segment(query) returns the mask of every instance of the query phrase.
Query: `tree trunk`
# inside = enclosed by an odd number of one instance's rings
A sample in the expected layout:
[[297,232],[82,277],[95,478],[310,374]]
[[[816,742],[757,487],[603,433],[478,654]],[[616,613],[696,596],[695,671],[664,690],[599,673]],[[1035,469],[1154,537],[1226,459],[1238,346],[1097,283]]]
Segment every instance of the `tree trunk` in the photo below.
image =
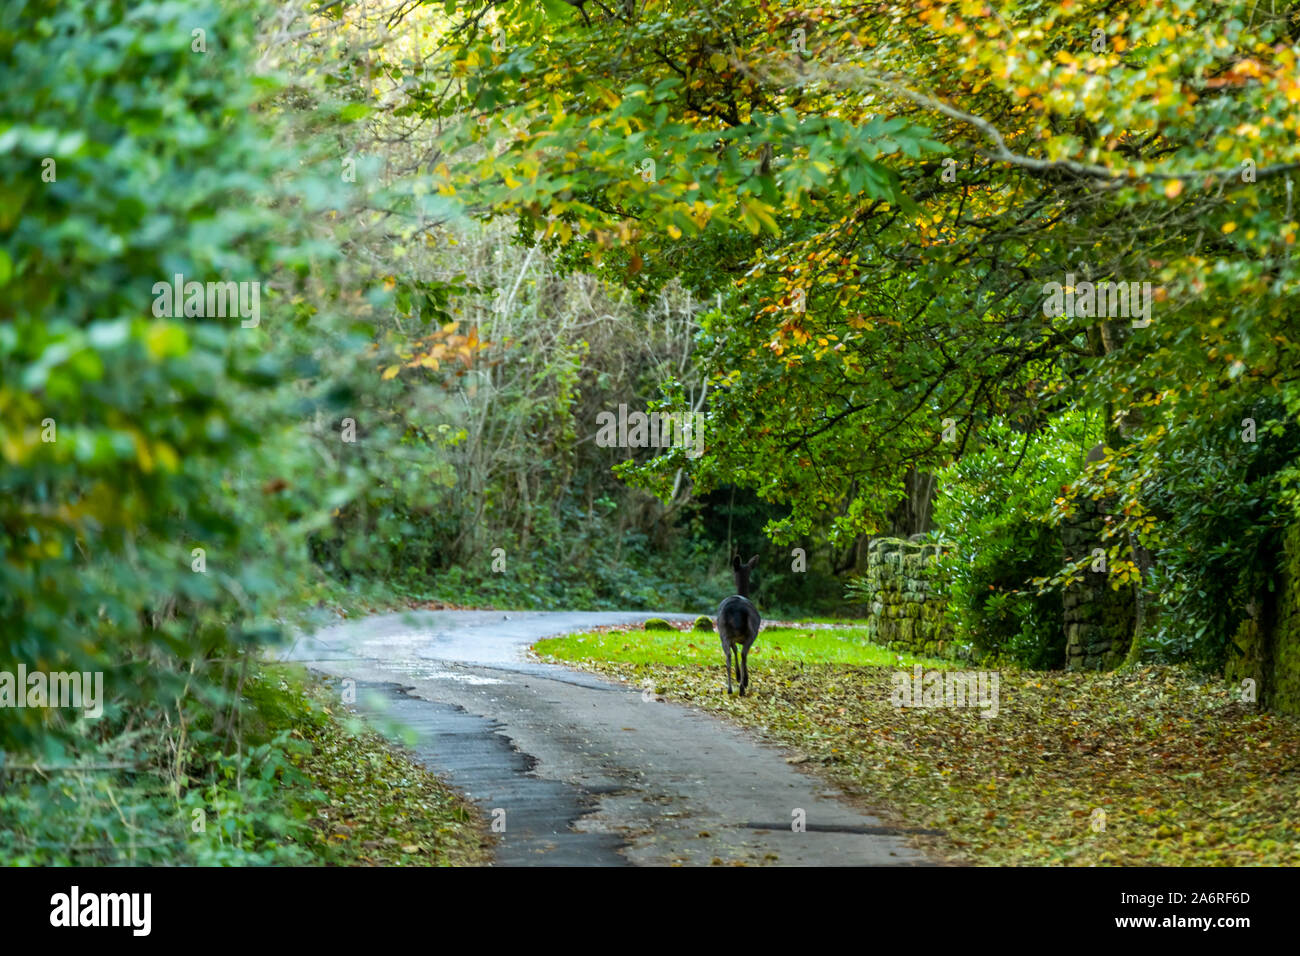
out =
[[904,498],[895,509],[890,518],[890,535],[894,537],[907,538],[913,535],[928,532],[932,526],[932,507],[936,489],[936,479],[934,474],[919,472],[911,468],[904,479]]
[[[1149,573],[1154,563],[1151,552],[1140,544],[1131,532],[1128,536],[1129,549],[1139,573],[1139,580],[1134,586],[1134,618],[1132,636],[1124,663],[1131,664],[1139,660],[1146,635],[1152,623],[1152,609],[1147,588]],[[1113,446],[1121,441],[1126,442],[1134,439],[1144,417],[1139,410],[1133,409],[1117,423],[1113,425],[1108,404],[1106,429],[1107,443]],[[1098,329],[1103,354],[1108,355],[1121,347],[1128,333],[1121,324],[1102,320]]]

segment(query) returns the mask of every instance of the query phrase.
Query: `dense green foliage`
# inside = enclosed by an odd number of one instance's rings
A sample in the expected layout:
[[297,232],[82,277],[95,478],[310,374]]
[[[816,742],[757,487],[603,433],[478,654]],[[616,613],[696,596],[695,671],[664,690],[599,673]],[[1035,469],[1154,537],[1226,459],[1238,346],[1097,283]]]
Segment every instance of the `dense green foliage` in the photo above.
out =
[[[126,695],[171,697],[185,681],[183,673],[151,665],[178,652],[222,655],[259,636],[259,615],[281,579],[282,547],[270,531],[286,519],[284,503],[260,491],[262,436],[285,427],[277,386],[282,370],[270,330],[279,327],[282,312],[269,294],[259,328],[241,329],[239,317],[207,321],[153,316],[154,284],[174,276],[266,281],[282,266],[306,268],[308,256],[285,238],[265,204],[284,154],[269,150],[248,109],[254,91],[212,55],[193,53],[184,5],[144,10],[128,21],[122,5],[7,5],[3,35],[5,134],[4,309],[10,320],[0,332],[4,532],[0,590],[4,659],[39,660],[54,669],[109,670],[109,683]],[[238,58],[246,18],[202,11],[222,40],[222,56]],[[4,744],[54,740],[38,734],[37,711],[4,722]],[[207,551],[208,573],[191,572],[195,547]],[[41,177],[45,158],[54,160],[50,182]],[[174,78],[167,85],[147,80],[163,73]]]
[[[317,446],[303,423],[346,389],[343,377],[323,379],[310,343],[333,343],[338,368],[350,362],[339,313],[312,310],[299,290],[310,271],[328,266],[335,245],[314,239],[308,217],[328,196],[309,173],[285,176],[297,159],[257,115],[262,89],[239,64],[251,62],[255,24],[249,7],[23,2],[0,10],[1,155],[0,280],[0,659],[3,670],[101,672],[105,699],[99,719],[69,708],[4,708],[0,737],[3,763],[90,767],[26,781],[29,770],[0,767],[13,789],[6,838],[15,858],[46,861],[186,859],[192,810],[204,810],[225,835],[192,856],[203,862],[304,861],[284,840],[292,830],[276,791],[294,747],[286,727],[264,740],[244,733],[242,700],[256,679],[255,649],[282,633],[276,617],[286,599],[303,594],[307,532],[324,513],[327,490],[316,480]],[[258,308],[234,313],[159,306],[157,288],[180,274],[185,281],[259,283]]]
[[[344,582],[379,579],[416,596],[431,592],[456,603],[543,607],[711,609],[730,588],[729,551],[760,548],[764,525],[790,511],[724,482],[706,494],[686,474],[689,459],[680,451],[601,446],[594,438],[598,415],[620,409],[707,410],[711,394],[701,367],[701,327],[717,309],[720,297],[691,291],[688,275],[644,263],[644,282],[576,258],[561,237],[575,235],[562,216],[549,236],[493,218],[527,193],[515,185],[497,194],[491,168],[507,116],[481,126],[467,110],[476,81],[463,75],[461,41],[498,43],[488,32],[461,29],[463,10],[448,15],[436,4],[408,9],[397,27],[357,6],[329,8],[307,22],[321,29],[277,51],[296,82],[276,102],[287,118],[311,128],[321,115],[355,117],[335,130],[342,159],[355,158],[355,181],[347,186],[363,214],[349,242],[394,290],[394,309],[373,316],[380,373],[356,399],[357,441],[336,472],[340,484],[372,476],[313,538],[313,555],[327,572]],[[797,571],[789,548],[764,551],[758,584],[763,602],[786,609],[828,608],[839,599],[834,574],[849,566],[856,542],[840,546],[809,535]],[[529,30],[539,29],[567,8],[518,5]],[[631,148],[619,131],[599,134],[609,151]],[[638,469],[657,457],[675,463],[649,476]],[[578,216],[561,202],[548,206],[548,215]],[[526,58],[508,58],[507,73],[526,68]],[[610,243],[611,260],[627,261],[627,250]],[[582,177],[603,176],[584,160]],[[480,188],[456,190],[462,176]]]
[[[303,865],[312,864],[453,865],[485,863],[487,857],[476,812],[425,768],[337,709],[337,691],[305,681],[300,670],[278,665],[250,678],[244,687],[246,723],[237,732],[246,755],[228,753],[223,741],[210,732],[216,714],[192,703],[186,709],[194,746],[219,755],[216,775],[180,786],[147,773],[131,777],[106,773],[102,767],[71,771],[9,767],[10,776],[0,794],[0,858],[8,865]],[[127,759],[133,755],[121,747],[100,756]]]
[[1158,627],[1144,651],[1159,659],[1200,661],[1219,669],[1233,651],[1230,640],[1255,605],[1257,616],[1273,600],[1274,572],[1281,559],[1284,531],[1294,521],[1290,507],[1285,502],[1285,474],[1300,456],[1300,435],[1278,406],[1270,402],[1251,410],[1261,436],[1257,442],[1245,442],[1235,415],[1222,420],[1218,437],[1200,436],[1196,446],[1178,448],[1166,455],[1150,493],[1151,508],[1169,524],[1167,543],[1157,551],[1151,586],[1161,595]]
[[947,586],[954,621],[981,656],[1004,656],[1023,666],[1045,669],[1058,668],[1064,664],[1061,594],[1056,590],[1041,590],[1034,582],[1057,571],[1063,560],[1060,532],[1047,520],[1053,498],[1081,469],[1085,454],[1095,439],[1079,420],[1063,416],[1032,435],[1001,425],[988,430],[981,445],[939,473],[934,520],[948,546],[934,570],[936,578]]
[[[702,297],[723,293],[723,308],[704,316],[700,338],[710,379],[709,453],[685,466],[699,491],[735,483],[784,508],[766,527],[778,542],[812,534],[844,550],[862,535],[887,531],[909,475],[942,470],[996,433],[999,421],[1074,415],[1104,422],[1108,452],[1096,469],[1067,475],[1054,517],[1064,518],[1084,495],[1113,509],[1108,568],[1116,587],[1139,588],[1138,648],[1159,640],[1160,601],[1217,593],[1223,567],[1185,550],[1178,531],[1189,524],[1217,529],[1211,550],[1249,578],[1229,605],[1238,614],[1247,591],[1270,573],[1251,569],[1264,541],[1294,512],[1294,457],[1285,445],[1266,452],[1278,479],[1243,492],[1237,519],[1204,523],[1191,496],[1159,492],[1164,467],[1222,439],[1222,425],[1271,400],[1291,416],[1300,408],[1295,349],[1297,114],[1300,23],[1294,5],[1162,3],[826,4],[730,1],[700,9],[672,2],[593,12],[562,6],[494,5],[495,24],[466,18],[446,68],[487,122],[490,157],[448,170],[446,191],[519,217],[523,226],[640,289],[676,274]],[[1099,282],[1130,284],[1141,299],[1051,309],[1050,284],[1072,296]],[[1204,624],[1217,635],[1193,653],[1214,664],[1228,624],[1170,616],[1187,641]],[[670,455],[628,475],[650,487],[683,464]],[[1026,565],[1001,571],[1006,582],[1049,562],[1045,537]],[[1011,612],[997,640],[1027,639],[1022,616]],[[970,527],[969,551],[1008,531]],[[1257,535],[1229,540],[1234,522],[1262,522]],[[579,166],[593,169],[575,189]]]

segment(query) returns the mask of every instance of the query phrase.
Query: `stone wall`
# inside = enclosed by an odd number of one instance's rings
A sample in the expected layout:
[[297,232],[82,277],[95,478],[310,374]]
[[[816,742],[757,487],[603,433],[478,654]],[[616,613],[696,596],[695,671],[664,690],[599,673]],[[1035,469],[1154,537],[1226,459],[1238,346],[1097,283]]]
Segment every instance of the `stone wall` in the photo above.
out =
[[1089,559],[1080,580],[1067,587],[1063,595],[1067,670],[1109,670],[1124,662],[1131,641],[1135,622],[1135,601],[1132,587],[1111,589],[1111,576],[1103,571],[1093,571],[1091,556],[1095,548],[1102,547],[1101,534],[1106,518],[1104,508],[1086,498],[1076,513],[1061,526],[1063,551],[1066,561]]
[[1282,552],[1278,555],[1274,594],[1263,596],[1254,604],[1252,616],[1244,622],[1233,640],[1240,655],[1230,648],[1225,676],[1238,684],[1248,678],[1254,681],[1255,696],[1261,706],[1271,710],[1300,715],[1300,524],[1295,524],[1284,535]]
[[964,650],[955,643],[952,625],[947,616],[947,599],[925,573],[926,566],[933,562],[939,551],[938,545],[918,543],[896,538],[876,538],[870,542],[867,553],[866,594],[868,606],[868,626],[873,642],[895,649],[930,656],[960,656]]

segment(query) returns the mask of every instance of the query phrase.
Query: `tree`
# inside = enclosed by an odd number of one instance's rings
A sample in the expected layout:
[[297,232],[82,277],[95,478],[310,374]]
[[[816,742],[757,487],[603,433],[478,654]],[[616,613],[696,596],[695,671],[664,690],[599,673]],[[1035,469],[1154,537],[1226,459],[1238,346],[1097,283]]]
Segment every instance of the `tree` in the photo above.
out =
[[[0,657],[35,668],[105,672],[110,726],[138,708],[152,714],[175,706],[195,680],[213,693],[223,682],[224,664],[208,670],[207,659],[229,660],[279,633],[270,616],[301,568],[303,534],[321,506],[311,447],[298,426],[324,394],[295,381],[316,371],[299,338],[310,307],[297,289],[300,277],[331,254],[294,211],[314,207],[302,190],[319,185],[307,174],[288,184],[281,172],[297,164],[289,147],[271,140],[256,113],[262,92],[237,65],[251,59],[254,24],[248,7],[195,8],[104,3],[25,2],[7,5],[0,17],[0,71],[4,75],[1,187],[7,199],[0,228],[0,310],[10,319],[0,330]],[[15,710],[0,728],[0,747],[58,746],[60,732],[82,745],[91,729],[57,717],[47,726],[42,711]],[[335,315],[316,314],[314,340],[328,340]]]
[[[792,510],[768,530],[785,540],[822,526],[837,539],[885,528],[906,476],[942,467],[980,442],[981,431],[1000,418],[1040,421],[1067,408],[1107,415],[1111,438],[1107,458],[1061,499],[1065,510],[1075,495],[1118,496],[1110,569],[1118,587],[1143,581],[1164,539],[1146,498],[1162,458],[1215,436],[1223,418],[1271,396],[1295,413],[1295,328],[1288,302],[1296,283],[1294,173],[1300,166],[1296,23],[1292,12],[1246,4],[831,3],[810,10],[794,4],[725,2],[702,9],[672,2],[625,10],[496,8],[509,52],[494,52],[468,20],[451,73],[465,77],[459,109],[514,128],[450,186],[595,260],[615,263],[634,285],[680,270],[693,283],[728,292],[724,309],[704,322],[701,343],[714,357],[708,453],[690,471],[700,489],[735,481]],[[641,158],[654,159],[653,176],[629,175]]]

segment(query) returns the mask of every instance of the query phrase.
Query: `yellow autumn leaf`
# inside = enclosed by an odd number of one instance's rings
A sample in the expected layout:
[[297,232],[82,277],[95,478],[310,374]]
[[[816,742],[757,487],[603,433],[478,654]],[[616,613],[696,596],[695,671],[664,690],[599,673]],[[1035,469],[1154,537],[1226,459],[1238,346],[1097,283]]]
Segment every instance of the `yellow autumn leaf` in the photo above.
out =
[[177,355],[181,355],[188,351],[189,345],[188,334],[183,326],[169,321],[161,320],[151,324],[146,332],[145,341],[146,348],[152,358],[158,360]]
[[167,442],[156,442],[153,449],[160,469],[167,472],[175,472],[179,470],[179,459],[175,450]]

